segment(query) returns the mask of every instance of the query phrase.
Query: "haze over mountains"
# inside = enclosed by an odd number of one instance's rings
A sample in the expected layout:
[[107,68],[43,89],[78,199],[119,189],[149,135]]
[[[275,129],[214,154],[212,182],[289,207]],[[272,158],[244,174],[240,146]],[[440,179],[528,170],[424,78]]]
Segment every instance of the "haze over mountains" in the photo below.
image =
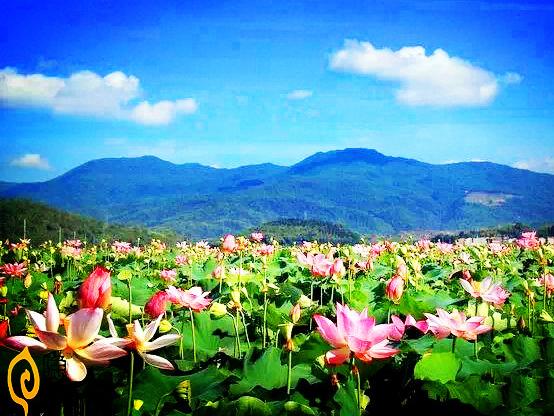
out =
[[178,165],[150,156],[135,158],[101,159],[88,162],[56,178],[45,182],[18,184],[0,183],[0,197],[24,197],[69,211],[92,216],[105,221],[153,226],[166,226],[194,238],[209,238],[254,227],[264,222],[284,218],[315,219],[341,223],[360,233],[383,234],[419,230],[457,230],[516,222],[535,224],[554,220],[554,175],[542,174],[487,162],[472,162],[443,165],[433,165],[410,159],[390,157],[369,149],[347,149],[315,154],[290,167],[267,164],[245,166],[232,169],[218,169],[193,163]]

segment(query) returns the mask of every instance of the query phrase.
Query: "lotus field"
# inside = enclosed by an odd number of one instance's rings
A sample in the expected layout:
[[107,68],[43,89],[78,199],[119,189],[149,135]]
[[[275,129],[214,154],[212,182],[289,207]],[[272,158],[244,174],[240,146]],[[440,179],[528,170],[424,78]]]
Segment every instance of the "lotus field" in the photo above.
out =
[[[423,239],[414,243],[383,242],[342,246],[312,242],[283,247],[257,233],[247,237],[224,236],[217,247],[184,242],[170,248],[158,240],[139,246],[117,241],[93,245],[76,240],[34,246],[27,241],[3,244],[0,249],[0,354],[3,367],[27,346],[41,376],[38,396],[27,403],[30,415],[372,415],[414,412],[425,414],[491,414],[536,415],[554,413],[554,246],[539,241],[531,231],[513,242],[473,245],[434,243]],[[16,396],[23,397],[33,382],[23,376],[13,382]],[[10,414],[23,414],[22,405],[17,405],[3,392],[1,409],[7,404]]]

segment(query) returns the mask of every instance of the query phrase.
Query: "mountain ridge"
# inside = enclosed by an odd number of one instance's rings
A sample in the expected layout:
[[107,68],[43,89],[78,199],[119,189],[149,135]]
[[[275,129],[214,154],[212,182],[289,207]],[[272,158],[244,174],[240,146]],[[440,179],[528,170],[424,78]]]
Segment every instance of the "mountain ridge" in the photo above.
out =
[[310,219],[343,223],[355,231],[363,233],[389,233],[421,229],[463,229],[517,221],[535,223],[554,220],[554,175],[537,173],[488,162],[464,162],[436,165],[405,158],[386,156],[372,149],[349,148],[327,152],[318,152],[291,166],[283,166],[267,163],[229,168],[217,168],[194,163],[176,164],[151,156],[135,158],[109,158],[90,161],[46,182],[0,185],[0,197],[25,197],[76,213],[125,224],[139,224],[168,227],[196,238],[211,238],[224,233],[250,228],[262,223],[287,218]]

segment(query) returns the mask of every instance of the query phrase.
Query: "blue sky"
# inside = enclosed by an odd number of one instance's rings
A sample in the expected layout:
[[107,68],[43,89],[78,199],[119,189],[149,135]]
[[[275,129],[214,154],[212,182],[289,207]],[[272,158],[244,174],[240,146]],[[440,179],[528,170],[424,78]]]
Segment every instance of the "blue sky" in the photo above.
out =
[[486,160],[554,174],[554,20],[554,3],[539,1],[358,1],[117,1],[41,2],[21,0],[4,4],[0,28],[0,180],[21,182],[50,179],[90,159],[153,154],[176,163],[195,162],[224,168],[267,161],[288,166],[315,152],[350,147],[374,148],[386,154],[413,158],[432,163],[472,160]]

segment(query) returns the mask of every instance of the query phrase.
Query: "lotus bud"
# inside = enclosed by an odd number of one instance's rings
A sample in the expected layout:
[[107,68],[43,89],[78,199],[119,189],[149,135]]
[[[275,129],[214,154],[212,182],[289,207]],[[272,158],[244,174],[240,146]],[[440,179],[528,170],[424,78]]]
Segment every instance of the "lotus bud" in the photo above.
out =
[[301,308],[307,308],[311,306],[312,304],[312,302],[310,298],[305,295],[301,295],[301,296],[298,301],[298,305],[299,304]]
[[225,278],[225,267],[222,265],[218,265],[212,272],[212,277],[218,280],[220,280]]
[[109,271],[98,265],[82,284],[79,290],[79,308],[99,308],[106,309],[110,304],[112,287],[111,286],[111,276]]
[[212,316],[219,318],[225,316],[227,313],[227,309],[226,305],[221,303],[215,302],[213,302],[209,310]]
[[238,246],[235,238],[233,234],[228,234],[224,237],[222,245],[222,251],[229,253],[232,253],[237,251],[238,250]]
[[159,291],[153,295],[148,301],[145,305],[144,312],[153,319],[157,319],[160,315],[165,313],[167,309],[167,305],[170,301],[169,296],[166,291]]
[[399,303],[400,300],[403,294],[404,288],[404,280],[401,276],[395,275],[389,281],[386,286],[385,293],[388,298],[395,303]]
[[292,309],[291,312],[291,318],[293,323],[296,324],[298,321],[301,315],[301,311],[300,304],[297,303]]
[[173,327],[170,321],[164,319],[162,320],[161,321],[159,327],[159,332],[162,333],[166,333],[170,331]]

